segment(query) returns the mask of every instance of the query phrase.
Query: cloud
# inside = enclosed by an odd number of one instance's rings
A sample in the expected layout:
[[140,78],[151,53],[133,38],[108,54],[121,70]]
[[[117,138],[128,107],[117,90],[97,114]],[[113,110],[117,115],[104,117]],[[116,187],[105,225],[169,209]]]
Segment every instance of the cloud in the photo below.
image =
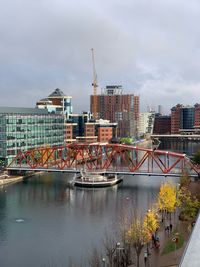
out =
[[198,94],[200,71],[200,38],[198,28],[200,20],[200,2],[196,0],[170,0],[166,1],[154,0],[127,0],[123,1],[115,0],[105,1],[87,0],[83,1],[79,0],[70,1],[60,0],[9,0],[0,2],[1,13],[0,24],[0,90],[1,94],[0,105],[25,106],[34,106],[37,100],[50,94],[55,88],[59,87],[68,95],[73,96],[74,111],[89,110],[89,96],[92,92],[92,70],[91,47],[95,49],[96,68],[98,77],[99,90],[109,84],[123,84],[125,92],[140,94],[142,111],[149,105],[156,105],[160,104],[166,107],[166,112],[178,102],[192,105],[198,101]]

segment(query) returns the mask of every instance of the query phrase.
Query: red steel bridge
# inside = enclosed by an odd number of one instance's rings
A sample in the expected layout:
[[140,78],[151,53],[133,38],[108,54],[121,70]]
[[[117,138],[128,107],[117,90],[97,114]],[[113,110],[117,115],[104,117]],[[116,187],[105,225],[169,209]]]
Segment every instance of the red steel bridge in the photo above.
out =
[[65,172],[71,172],[78,173],[82,169],[90,171],[98,170],[99,171],[105,171],[105,173],[130,174],[150,175],[179,176],[186,170],[191,176],[199,176],[200,170],[185,154],[178,153],[153,149],[141,148],[129,145],[113,144],[68,144],[64,146],[46,147],[37,148],[26,151],[20,151],[7,168],[12,174],[12,171],[32,171]]

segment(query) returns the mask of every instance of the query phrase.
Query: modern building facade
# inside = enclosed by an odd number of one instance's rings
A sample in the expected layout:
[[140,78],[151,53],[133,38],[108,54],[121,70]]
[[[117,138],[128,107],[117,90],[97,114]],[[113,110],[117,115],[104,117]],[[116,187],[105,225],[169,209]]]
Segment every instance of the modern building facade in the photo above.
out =
[[57,88],[46,98],[40,100],[36,103],[36,107],[40,109],[47,109],[49,113],[55,112],[53,113],[59,113],[65,115],[66,119],[67,119],[70,113],[71,115],[73,111],[72,104],[72,97],[70,96],[66,96],[63,92],[63,91],[58,88]]
[[153,134],[154,124],[155,116],[155,112],[146,112],[144,113],[140,113],[139,116],[139,122],[138,135],[140,136],[149,135]]
[[50,114],[46,109],[26,108],[0,107],[0,159],[5,162],[5,165],[9,164],[13,158],[17,155],[18,152],[23,150],[25,151],[34,148],[45,146],[49,146],[64,145],[64,117],[59,114]]
[[171,109],[171,133],[174,134],[185,133],[191,134],[195,132],[195,127],[197,130],[200,120],[200,108],[199,104],[197,104],[194,106],[185,106],[178,104],[176,106]]
[[181,133],[178,131],[182,128],[181,123],[181,116],[183,105],[179,104],[175,105],[177,106],[172,107],[171,112],[171,134],[177,134]]
[[[117,134],[117,123],[110,123],[109,120],[105,120],[101,119],[99,120],[95,120],[97,121],[93,122],[94,128],[94,135],[97,136],[97,142],[99,142],[108,143],[111,139],[116,138]],[[89,126],[89,122],[88,124],[87,122],[85,130],[86,128],[85,134],[87,136],[86,130],[87,132],[87,127]]]
[[[83,137],[85,133],[85,124],[90,121],[94,119],[92,119],[92,114],[89,112],[84,112],[81,114],[69,114],[68,118],[66,122],[66,126],[68,130],[68,133],[69,135],[71,131],[71,135],[67,136],[66,142],[69,143],[70,143],[72,139],[72,142],[78,141],[75,139],[78,137]],[[69,129],[70,127],[70,131]]]
[[194,129],[194,116],[195,112],[193,111],[195,111],[194,107],[188,106],[182,108],[181,117],[181,127],[180,131],[183,130],[187,129],[191,130],[189,129]]
[[110,123],[109,121],[105,120],[94,120],[90,112],[84,112],[81,114],[71,114],[66,124],[68,130],[67,131],[68,136],[67,137],[67,143],[76,142],[88,143],[101,142],[107,142],[112,138],[116,137],[117,127],[117,123]]
[[[139,112],[139,96],[135,96],[132,94],[123,94],[123,89],[121,85],[112,85],[107,87],[101,95],[97,95],[97,115],[98,119],[108,120],[112,123],[118,123],[118,137],[124,137],[135,136],[138,130]],[[90,100],[90,108],[92,112],[94,103],[94,97],[95,96],[91,95]]]

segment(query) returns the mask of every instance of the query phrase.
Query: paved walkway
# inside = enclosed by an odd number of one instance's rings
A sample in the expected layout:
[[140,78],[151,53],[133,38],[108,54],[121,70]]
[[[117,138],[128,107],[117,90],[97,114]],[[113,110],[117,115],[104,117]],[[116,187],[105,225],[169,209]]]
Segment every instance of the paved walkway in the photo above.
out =
[[[140,257],[141,257],[140,262],[140,267],[172,267],[178,266],[180,262],[192,230],[189,225],[191,224],[189,222],[185,222],[179,221],[178,216],[178,212],[176,212],[175,215],[176,216],[172,215],[172,223],[173,227],[172,231],[175,229],[182,234],[184,238],[184,242],[183,246],[179,249],[170,253],[163,255],[161,255],[166,243],[168,239],[172,239],[173,238],[173,234],[172,233],[168,235],[168,234],[165,230],[165,221],[164,223],[160,223],[160,227],[158,231],[158,235],[160,240],[160,248],[158,249],[154,248],[150,245],[150,254],[151,254],[148,259],[146,266],[145,266],[144,259],[144,253],[146,250],[146,246],[143,250]],[[200,198],[200,181],[196,182],[191,182],[189,186],[189,190],[198,197]]]
[[[159,236],[160,244],[160,248],[158,249],[152,246],[151,242],[149,246],[150,247],[149,251],[151,255],[149,257],[145,266],[144,257],[144,253],[146,250],[146,245],[142,252],[140,258],[140,267],[177,267],[180,262],[184,250],[187,243],[188,238],[190,234],[187,228],[188,228],[187,224],[178,221],[178,217],[177,214],[175,218],[173,215],[172,221],[172,225],[182,233],[184,237],[185,241],[183,246],[179,249],[170,253],[163,255],[161,255],[166,243],[168,239],[172,239],[173,238],[173,234],[172,233],[168,234],[165,230],[165,223],[161,223],[158,231],[157,236]],[[134,267],[137,265],[132,265],[129,267]]]
[[[165,223],[162,223],[160,227],[158,233],[158,234],[160,241],[160,248],[158,249],[152,247],[150,250],[151,255],[150,256],[148,260],[148,264],[146,266],[149,267],[165,267],[170,266],[170,267],[174,266],[178,266],[178,262],[179,263],[184,250],[184,246],[181,248],[177,250],[167,254],[163,255],[161,255],[166,243],[168,240],[173,238],[173,234],[165,231]],[[172,225],[180,232],[183,233],[183,229],[182,229],[181,225],[173,215],[172,221]],[[144,263],[140,265],[143,266],[145,266],[145,264]],[[185,233],[184,236],[185,238]]]

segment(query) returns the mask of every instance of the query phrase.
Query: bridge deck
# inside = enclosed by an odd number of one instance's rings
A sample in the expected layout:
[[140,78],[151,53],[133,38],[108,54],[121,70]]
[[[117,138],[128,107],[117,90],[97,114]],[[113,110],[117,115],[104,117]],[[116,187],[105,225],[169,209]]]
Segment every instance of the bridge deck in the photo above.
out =
[[[110,174],[125,175],[129,175],[133,176],[135,175],[154,176],[161,176],[168,177],[166,176],[173,177],[180,177],[182,173],[181,172],[171,173],[152,172],[141,171],[135,172],[131,172],[127,170],[121,171],[107,170],[106,169],[105,174]],[[18,168],[13,167],[9,167],[8,170],[27,171],[35,171],[35,172],[39,171],[50,172],[69,173],[80,173],[80,170],[76,169],[62,169],[64,170],[53,168],[47,168],[49,169],[43,168],[36,168],[32,169],[29,167],[16,167]],[[190,174],[190,176],[195,178],[199,176],[195,173],[194,174]]]

